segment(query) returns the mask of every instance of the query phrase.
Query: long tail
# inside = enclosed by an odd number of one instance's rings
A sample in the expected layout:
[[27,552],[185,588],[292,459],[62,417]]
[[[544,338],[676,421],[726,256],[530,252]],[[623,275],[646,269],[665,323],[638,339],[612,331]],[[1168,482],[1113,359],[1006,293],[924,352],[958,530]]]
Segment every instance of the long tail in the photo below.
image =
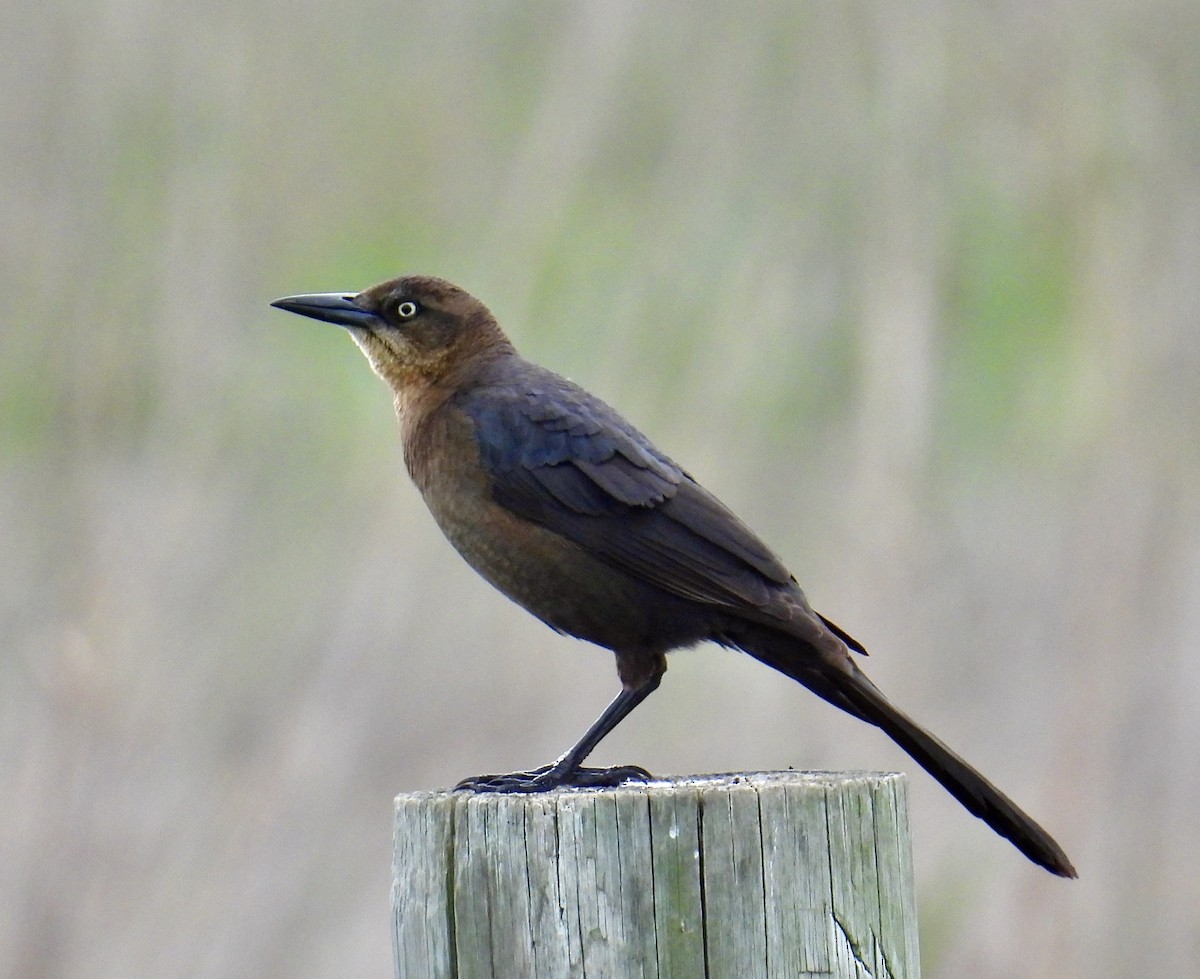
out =
[[1078,874],[1060,845],[1038,824],[960,756],[894,706],[857,666],[847,657],[848,670],[837,669],[821,663],[810,647],[798,651],[796,640],[776,634],[766,643],[738,644],[757,659],[795,679],[835,705],[880,728],[957,799],[968,810],[1009,841],[1029,859],[1054,874],[1074,879]]

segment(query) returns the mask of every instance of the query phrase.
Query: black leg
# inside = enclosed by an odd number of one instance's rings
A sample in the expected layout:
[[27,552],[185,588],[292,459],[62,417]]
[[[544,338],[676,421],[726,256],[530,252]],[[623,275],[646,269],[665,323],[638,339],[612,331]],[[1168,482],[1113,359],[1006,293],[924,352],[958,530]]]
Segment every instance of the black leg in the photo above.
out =
[[455,789],[512,793],[529,793],[549,791],[562,786],[592,787],[613,786],[632,780],[646,780],[652,777],[648,772],[638,766],[620,766],[606,769],[582,768],[581,764],[601,740],[609,733],[658,686],[659,676],[637,688],[624,688],[588,729],[578,743],[551,765],[530,771],[499,775],[486,775],[463,779]]

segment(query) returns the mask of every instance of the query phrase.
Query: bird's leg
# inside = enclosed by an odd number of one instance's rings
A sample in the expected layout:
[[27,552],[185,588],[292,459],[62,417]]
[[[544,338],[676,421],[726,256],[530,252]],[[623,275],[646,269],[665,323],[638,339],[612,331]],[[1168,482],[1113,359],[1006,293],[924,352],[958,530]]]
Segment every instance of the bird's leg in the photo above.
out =
[[609,768],[583,768],[581,764],[601,740],[609,733],[658,686],[665,666],[665,660],[660,668],[638,680],[642,681],[635,685],[624,683],[621,691],[588,729],[578,743],[552,764],[531,771],[499,775],[485,775],[464,779],[455,788],[482,792],[531,793],[548,791],[561,787],[605,787],[618,785],[627,781],[643,781],[652,777],[647,771],[637,766],[620,766]]

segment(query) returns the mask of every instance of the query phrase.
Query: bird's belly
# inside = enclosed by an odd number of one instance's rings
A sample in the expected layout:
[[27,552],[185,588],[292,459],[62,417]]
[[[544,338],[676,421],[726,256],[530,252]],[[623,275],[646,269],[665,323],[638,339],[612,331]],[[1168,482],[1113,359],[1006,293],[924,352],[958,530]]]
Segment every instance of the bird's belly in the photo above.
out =
[[695,612],[679,619],[689,624],[682,634],[673,614],[679,600],[598,560],[567,539],[510,513],[490,499],[439,494],[437,499],[425,498],[443,533],[463,558],[481,575],[506,596],[555,629],[611,649],[664,648],[692,643],[703,637],[704,630],[697,627]]
[[465,526],[460,522],[442,523],[443,532],[467,562],[498,590],[555,629],[611,648],[642,646],[653,641],[658,618],[655,600],[643,594],[648,587],[588,555],[578,546],[542,528],[511,516],[493,503],[495,509],[473,526]]

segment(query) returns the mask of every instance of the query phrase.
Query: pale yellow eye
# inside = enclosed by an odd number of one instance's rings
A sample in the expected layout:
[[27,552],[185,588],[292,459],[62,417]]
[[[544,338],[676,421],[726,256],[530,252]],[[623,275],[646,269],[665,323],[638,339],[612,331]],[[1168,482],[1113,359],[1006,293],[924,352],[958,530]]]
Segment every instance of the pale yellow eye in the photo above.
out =
[[416,302],[409,300],[403,300],[398,303],[396,307],[396,314],[402,320],[407,320],[411,319],[417,315],[419,311],[419,307]]

